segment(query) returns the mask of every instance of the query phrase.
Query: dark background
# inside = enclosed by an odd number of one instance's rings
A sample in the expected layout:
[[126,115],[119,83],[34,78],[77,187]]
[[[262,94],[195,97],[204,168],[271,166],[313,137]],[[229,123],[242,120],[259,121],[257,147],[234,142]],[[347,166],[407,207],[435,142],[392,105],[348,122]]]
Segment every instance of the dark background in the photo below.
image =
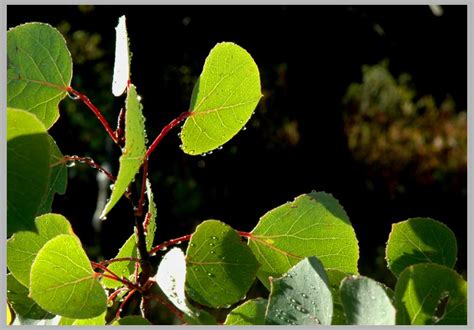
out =
[[[439,102],[451,94],[458,110],[467,110],[467,6],[443,6],[443,16],[435,16],[428,6],[181,6],[7,6],[8,27],[31,21],[47,22],[63,31],[69,44],[75,43],[73,87],[87,94],[113,125],[124,98],[114,99],[110,92],[115,44],[115,29],[119,16],[126,14],[132,53],[132,80],[142,97],[149,139],[154,139],[162,127],[187,108],[193,84],[201,71],[204,60],[211,48],[219,41],[233,41],[245,48],[255,60],[261,72],[264,97],[246,128],[225,145],[223,149],[205,157],[185,155],[179,148],[178,129],[169,134],[152,156],[150,162],[150,173],[159,214],[156,242],[191,233],[197,224],[208,218],[220,219],[239,230],[250,231],[267,211],[314,189],[331,193],[341,202],[353,223],[361,247],[360,272],[389,283],[390,278],[381,257],[392,223],[418,216],[432,217],[445,223],[455,231],[459,244],[458,270],[465,275],[466,265],[467,193],[466,171],[458,174],[461,184],[448,189],[443,183],[418,184],[414,179],[403,193],[392,195],[380,182],[375,190],[367,187],[367,168],[354,160],[348,148],[342,118],[342,100],[350,83],[361,81],[361,66],[388,59],[394,76],[406,71],[411,74],[418,94],[430,94]],[[102,232],[94,234],[91,223],[98,196],[94,170],[81,166],[69,170],[70,178],[66,195],[56,197],[53,211],[66,215],[91,255],[112,257],[131,232],[133,219],[129,205],[123,199],[103,224]],[[110,164],[116,174],[119,151],[107,141],[107,135],[86,107],[71,100],[61,102],[62,116],[50,132],[64,154],[90,156],[99,162]],[[282,128],[287,122],[297,122],[298,140],[292,143]]]

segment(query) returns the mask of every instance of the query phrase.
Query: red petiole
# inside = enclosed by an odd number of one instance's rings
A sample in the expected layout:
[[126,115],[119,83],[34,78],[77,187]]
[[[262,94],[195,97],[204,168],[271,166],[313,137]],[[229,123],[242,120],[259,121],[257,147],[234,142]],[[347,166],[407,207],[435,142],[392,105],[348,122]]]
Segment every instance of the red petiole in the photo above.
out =
[[82,101],[89,109],[93,111],[96,116],[102,124],[109,135],[115,143],[119,145],[119,141],[115,133],[111,128],[107,121],[103,116],[98,108],[91,102],[87,96],[77,91],[70,86],[68,86],[67,88],[66,86],[66,91],[70,93]]

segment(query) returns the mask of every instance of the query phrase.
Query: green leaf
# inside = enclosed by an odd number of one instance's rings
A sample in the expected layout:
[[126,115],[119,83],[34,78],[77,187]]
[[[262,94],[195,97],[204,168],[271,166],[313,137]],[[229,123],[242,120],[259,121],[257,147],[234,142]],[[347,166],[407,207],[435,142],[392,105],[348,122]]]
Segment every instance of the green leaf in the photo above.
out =
[[36,232],[24,231],[15,233],[7,242],[7,264],[10,271],[20,283],[26,287],[29,287],[31,267],[36,256],[41,248],[51,239],[62,234],[74,234],[70,224],[64,216],[57,214],[46,214],[35,218]]
[[330,325],[333,312],[333,301],[328,278],[321,262],[315,257],[310,257],[302,260],[289,270],[287,274],[271,281],[271,289],[266,316],[266,323],[278,325],[298,325],[319,324]]
[[440,222],[429,218],[413,218],[392,225],[392,230],[390,234],[386,249],[386,258],[389,269],[397,276],[407,267],[414,264],[427,262],[440,264],[452,268],[456,262],[457,250],[457,244],[455,235],[447,226]]
[[106,324],[105,318],[106,314],[105,310],[103,313],[96,317],[87,319],[79,319],[73,320],[72,324],[70,325],[89,326],[101,326]]
[[44,125],[38,120],[36,116],[23,110],[7,108],[7,232],[9,236],[18,231],[23,230],[35,230],[34,219],[40,205],[46,193],[50,175],[50,152],[48,138]]
[[125,127],[125,145],[120,158],[120,166],[117,178],[112,190],[112,194],[103,211],[100,218],[105,218],[108,213],[115,205],[126,191],[131,182],[133,181],[141,166],[145,158],[146,148],[145,144],[146,138],[144,122],[144,118],[142,114],[142,107],[134,85],[131,85],[128,91],[126,102]]
[[112,323],[112,325],[116,326],[117,325],[152,325],[149,321],[139,316],[131,315],[130,316],[126,316]]
[[369,278],[361,276],[352,276],[344,279],[341,284],[340,291],[341,300],[344,308],[348,324],[361,325],[395,325],[395,309],[392,304],[391,300],[384,287],[379,283]]
[[146,192],[148,200],[148,211],[151,215],[147,228],[147,233],[146,237],[147,249],[150,250],[153,248],[153,244],[155,236],[156,228],[157,209],[154,200],[154,196],[151,187],[151,183],[147,178],[146,183]]
[[204,311],[198,309],[189,303],[185,295],[186,262],[184,254],[182,250],[178,248],[173,248],[165,255],[159,265],[157,273],[155,276],[156,281],[162,291],[171,302],[181,311],[185,314],[186,323],[198,325],[199,324],[217,324],[217,322],[208,314]]
[[60,318],[58,325],[72,325],[76,320],[77,319],[68,318],[63,316],[63,317]]
[[332,325],[346,325],[347,322],[343,306],[340,299],[339,291],[340,285],[342,280],[348,276],[348,274],[339,271],[334,269],[326,269],[326,273],[328,277],[331,291],[333,300],[333,308]]
[[70,85],[72,75],[72,59],[64,38],[56,29],[47,24],[41,23],[27,23],[10,29],[7,33],[7,106],[17,108],[24,109],[36,115],[48,130],[59,118],[58,103],[67,96],[66,88]]
[[276,277],[280,276],[304,257],[315,256],[322,262],[325,268],[338,270],[345,273],[358,274],[357,264],[358,258],[358,242],[354,230],[344,209],[332,195],[322,192],[313,192],[299,196],[292,202],[288,202],[270,211],[262,217],[253,231],[249,241],[249,245],[261,265],[257,276],[267,288],[269,287],[268,276]]
[[429,263],[410,265],[400,275],[395,288],[395,307],[397,310],[397,324],[449,324],[456,325],[467,324],[467,283],[461,276],[451,269],[437,264]]
[[[107,268],[119,276],[129,279],[130,276],[134,274],[135,266],[135,261],[118,261],[110,264]],[[118,253],[115,257],[116,258],[133,257],[138,258],[137,252],[136,235],[132,234],[123,245],[120,249]],[[111,279],[103,277],[101,280],[102,285],[108,288],[114,288],[114,289],[123,285],[121,282]]]
[[203,70],[194,88],[190,106],[191,115],[184,124],[181,132],[182,148],[185,153],[195,155],[214,150],[228,141],[241,130],[250,118],[262,95],[258,67],[248,52],[234,43],[224,42],[216,45],[211,51],[205,62]]
[[28,325],[34,324],[43,319],[52,319],[55,315],[51,314],[44,310],[39,306],[33,300],[28,297],[28,288],[22,285],[12,274],[7,274],[7,298],[12,307],[15,312],[16,316],[19,320],[19,324]]
[[255,299],[249,300],[232,310],[227,316],[224,325],[265,325],[265,314],[268,301],[262,298]]
[[67,170],[65,163],[61,162],[63,156],[56,143],[52,137],[48,134],[48,138],[50,153],[50,165],[51,171],[47,190],[47,194],[44,197],[39,207],[37,214],[38,215],[51,212],[52,208],[53,199],[55,194],[63,194],[66,192],[68,175]]
[[77,237],[70,235],[59,235],[49,241],[41,248],[32,266],[30,278],[30,296],[44,309],[51,313],[72,318],[83,319],[96,317],[105,311],[107,298],[104,290],[97,280],[97,275],[93,270],[89,261]]
[[187,249],[186,258],[186,290],[190,298],[201,304],[215,308],[226,307],[244,298],[254,280],[259,265],[249,248],[242,241],[238,233],[225,223],[215,220],[207,220],[200,224],[193,234]]

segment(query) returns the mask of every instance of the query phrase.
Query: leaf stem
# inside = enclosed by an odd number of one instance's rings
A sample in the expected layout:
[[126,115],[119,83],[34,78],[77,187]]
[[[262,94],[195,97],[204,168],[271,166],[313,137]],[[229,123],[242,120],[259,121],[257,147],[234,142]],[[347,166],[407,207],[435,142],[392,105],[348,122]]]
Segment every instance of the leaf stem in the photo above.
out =
[[184,241],[187,241],[191,239],[192,234],[190,234],[184,236],[166,241],[160,244],[153,248],[149,251],[150,256],[152,256],[156,254],[159,251],[171,245],[178,244]]
[[117,319],[120,318],[120,313],[121,313],[123,308],[125,304],[132,296],[137,290],[136,287],[135,289],[131,290],[124,299],[122,303],[120,305],[115,315],[115,318],[113,319]]
[[69,155],[65,155],[61,160],[49,166],[53,167],[59,164],[63,164],[69,161],[72,162],[78,162],[86,164],[104,174],[108,177],[110,181],[115,182],[116,180],[115,176],[114,176],[91,158],[89,157],[82,157],[75,155],[71,156]]
[[91,102],[87,96],[77,91],[70,86],[68,86],[67,88],[66,86],[66,91],[72,94],[82,101],[96,116],[102,124],[109,135],[115,143],[119,145],[119,141],[115,133],[111,128],[107,121],[103,116],[98,108]]
[[248,232],[241,231],[237,231],[240,236],[245,237],[249,239],[253,238],[252,234]]
[[115,258],[107,260],[100,262],[100,264],[105,266],[115,262],[131,261],[140,262],[140,260],[139,258],[131,257],[124,257],[120,258]]
[[167,133],[181,122],[190,116],[192,114],[188,111],[186,111],[181,113],[178,117],[172,120],[169,124],[165,126],[153,142],[148,149],[146,153],[146,157],[149,158],[149,157],[156,147]]

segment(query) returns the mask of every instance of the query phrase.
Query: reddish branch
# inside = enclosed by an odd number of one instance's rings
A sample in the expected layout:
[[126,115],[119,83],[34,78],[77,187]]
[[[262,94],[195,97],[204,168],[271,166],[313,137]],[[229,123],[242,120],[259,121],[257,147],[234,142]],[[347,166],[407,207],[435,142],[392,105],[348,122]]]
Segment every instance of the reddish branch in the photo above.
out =
[[181,242],[190,240],[192,235],[190,234],[184,236],[166,241],[160,244],[149,251],[149,255],[152,256],[156,254],[159,251],[168,247],[168,246],[181,243]]
[[77,97],[79,99],[91,110],[93,111],[96,116],[102,124],[109,135],[116,144],[119,144],[119,141],[115,133],[111,128],[107,121],[103,116],[98,108],[91,102],[87,96],[77,91],[70,86],[68,86],[67,88],[66,86],[66,91]]
[[165,126],[157,137],[153,142],[148,149],[146,153],[146,157],[149,158],[149,157],[156,147],[167,133],[181,122],[190,116],[191,113],[187,111],[181,113],[178,117],[172,120],[169,124]]
[[82,157],[74,155],[72,156],[66,155],[57,163],[51,165],[51,167],[53,167],[59,163],[74,162],[78,162],[86,164],[91,167],[96,169],[100,172],[104,173],[112,182],[116,182],[116,179],[111,173],[104,169],[101,165],[97,164],[94,160],[89,157]]

